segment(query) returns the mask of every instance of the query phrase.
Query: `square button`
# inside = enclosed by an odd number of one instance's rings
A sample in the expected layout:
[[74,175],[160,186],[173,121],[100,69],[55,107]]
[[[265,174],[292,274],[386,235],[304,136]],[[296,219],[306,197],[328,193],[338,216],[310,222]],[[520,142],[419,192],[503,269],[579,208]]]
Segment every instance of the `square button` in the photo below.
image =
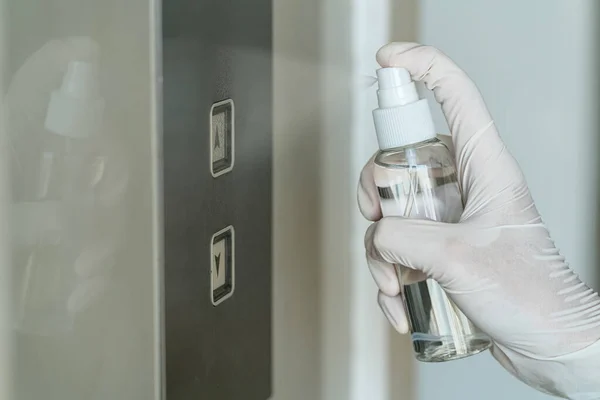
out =
[[234,105],[232,100],[229,99],[224,101],[216,103],[211,107],[210,128],[210,144],[211,150],[210,163],[211,173],[214,178],[218,177],[232,170],[234,163],[234,146],[235,142],[234,133]]
[[235,276],[234,236],[234,230],[232,225],[212,235],[211,244],[211,303],[216,306],[221,303],[233,295],[235,284]]

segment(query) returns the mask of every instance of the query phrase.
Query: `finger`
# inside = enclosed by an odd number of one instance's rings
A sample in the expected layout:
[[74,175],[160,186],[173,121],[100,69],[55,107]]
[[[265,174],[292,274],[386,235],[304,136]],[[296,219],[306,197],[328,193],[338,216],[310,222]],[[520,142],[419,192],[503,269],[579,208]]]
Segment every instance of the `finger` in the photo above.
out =
[[393,66],[406,68],[415,80],[422,81],[428,89],[433,90],[436,99],[441,105],[454,138],[454,143],[459,153],[470,138],[484,128],[490,125],[493,121],[485,103],[477,87],[464,71],[460,68],[447,56],[436,48],[412,43],[391,43],[380,49],[377,55],[378,62],[384,67]]
[[130,166],[127,159],[126,154],[123,153],[122,144],[118,139],[107,135],[105,139],[96,143],[95,148],[103,152],[103,156],[96,158],[99,162],[95,165],[102,168],[97,168],[97,178],[94,186],[98,199],[98,203],[104,207],[113,207],[122,203],[128,188],[130,181]]
[[443,285],[449,282],[461,282],[461,277],[457,276],[458,271],[449,267],[452,263],[452,256],[448,248],[448,243],[452,243],[456,235],[456,224],[448,224],[426,220],[406,219],[398,217],[386,217],[370,226],[365,237],[365,247],[370,258],[391,264],[398,264],[420,271],[425,275],[434,279]]
[[[455,150],[455,156],[463,189],[468,193],[471,187],[476,184],[478,177],[474,174],[465,174],[466,170],[475,171],[490,170],[494,161],[501,157],[511,164],[505,167],[514,170],[514,164],[499,136],[490,114],[478,88],[462,69],[457,66],[450,58],[436,48],[412,43],[391,43],[380,49],[377,55],[378,62],[385,67],[391,66],[407,68],[414,80],[423,81],[427,88],[433,91],[436,99],[440,104],[451,131]],[[497,172],[504,168],[495,168]]]
[[493,357],[513,376],[518,377],[518,373],[512,362],[503,350],[498,343],[494,343],[490,351]]
[[380,219],[382,215],[377,188],[374,179],[374,157],[372,157],[364,167],[361,173],[358,188],[358,193],[357,197],[360,211],[365,218],[371,221],[375,221]]
[[[374,180],[374,161],[375,155],[368,160],[361,173],[358,188],[358,193],[357,197],[360,211],[365,218],[371,221],[376,221],[382,218],[382,212],[377,187]],[[453,154],[453,146],[450,135],[438,135],[438,139],[444,143],[450,150]]]
[[399,295],[395,296],[387,296],[380,291],[378,294],[378,303],[385,316],[397,332],[404,334],[408,333],[409,329],[408,323],[402,299]]
[[421,282],[428,279],[427,275],[421,271],[409,268],[402,266],[396,266],[400,271],[401,278],[400,281],[402,285],[410,285],[416,283]]
[[400,285],[408,285],[420,282],[426,280],[427,276],[422,271],[416,270],[399,265],[396,265],[370,257],[367,253],[367,261],[370,272],[378,287],[386,296],[397,296],[400,292]]
[[400,292],[400,287],[399,278],[396,272],[396,270],[393,264],[378,260],[372,257],[367,254],[367,263],[372,276],[381,292],[388,296],[397,296]]

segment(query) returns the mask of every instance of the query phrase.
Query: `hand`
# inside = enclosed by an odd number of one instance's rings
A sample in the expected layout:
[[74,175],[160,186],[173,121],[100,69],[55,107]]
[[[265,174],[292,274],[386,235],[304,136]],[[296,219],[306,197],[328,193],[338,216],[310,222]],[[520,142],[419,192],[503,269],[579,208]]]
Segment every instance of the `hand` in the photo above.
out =
[[376,222],[368,229],[365,240],[369,267],[380,290],[379,304],[398,332],[407,333],[408,325],[400,295],[400,289],[393,264],[404,264],[403,279],[413,282],[428,277],[435,279],[464,313],[495,342],[491,353],[508,370],[520,379],[541,391],[570,398],[600,398],[600,345],[589,347],[600,339],[600,297],[580,280],[557,250],[536,208],[521,170],[503,143],[478,89],[468,76],[445,55],[435,48],[408,43],[392,43],[378,51],[377,59],[383,67],[393,66],[407,68],[414,80],[423,81],[441,105],[451,131],[456,163],[465,209],[459,223],[453,224],[390,217],[381,219],[381,211],[374,181],[372,160],[365,166],[360,179],[358,198],[361,211],[366,218]]

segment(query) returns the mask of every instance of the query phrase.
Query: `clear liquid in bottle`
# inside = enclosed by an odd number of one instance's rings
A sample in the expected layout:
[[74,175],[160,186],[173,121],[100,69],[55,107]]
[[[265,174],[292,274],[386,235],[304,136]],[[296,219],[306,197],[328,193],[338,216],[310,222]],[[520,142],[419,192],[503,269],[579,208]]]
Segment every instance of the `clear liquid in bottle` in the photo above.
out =
[[[463,210],[463,206],[454,163],[446,146],[437,138],[405,147],[381,151],[376,155],[374,177],[378,189],[383,216],[400,216],[408,218],[419,218],[451,223],[458,223]],[[403,286],[401,281],[402,295],[409,322],[414,350],[418,360],[428,362],[440,362],[462,358],[482,352],[491,346],[491,339],[472,324],[469,320],[456,306],[437,282],[432,279],[428,279]],[[399,280],[401,275],[397,265]]]

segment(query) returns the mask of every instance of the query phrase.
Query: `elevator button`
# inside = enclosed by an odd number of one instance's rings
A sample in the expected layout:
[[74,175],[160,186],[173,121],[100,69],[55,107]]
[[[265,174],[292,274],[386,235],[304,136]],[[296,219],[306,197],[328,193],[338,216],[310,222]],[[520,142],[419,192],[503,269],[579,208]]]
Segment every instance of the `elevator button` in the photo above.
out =
[[210,119],[210,166],[212,176],[216,178],[232,170],[234,165],[235,151],[235,126],[234,105],[232,100],[228,99],[214,104],[211,108]]
[[211,300],[212,304],[216,306],[233,295],[235,284],[234,230],[232,225],[212,235],[211,244]]

